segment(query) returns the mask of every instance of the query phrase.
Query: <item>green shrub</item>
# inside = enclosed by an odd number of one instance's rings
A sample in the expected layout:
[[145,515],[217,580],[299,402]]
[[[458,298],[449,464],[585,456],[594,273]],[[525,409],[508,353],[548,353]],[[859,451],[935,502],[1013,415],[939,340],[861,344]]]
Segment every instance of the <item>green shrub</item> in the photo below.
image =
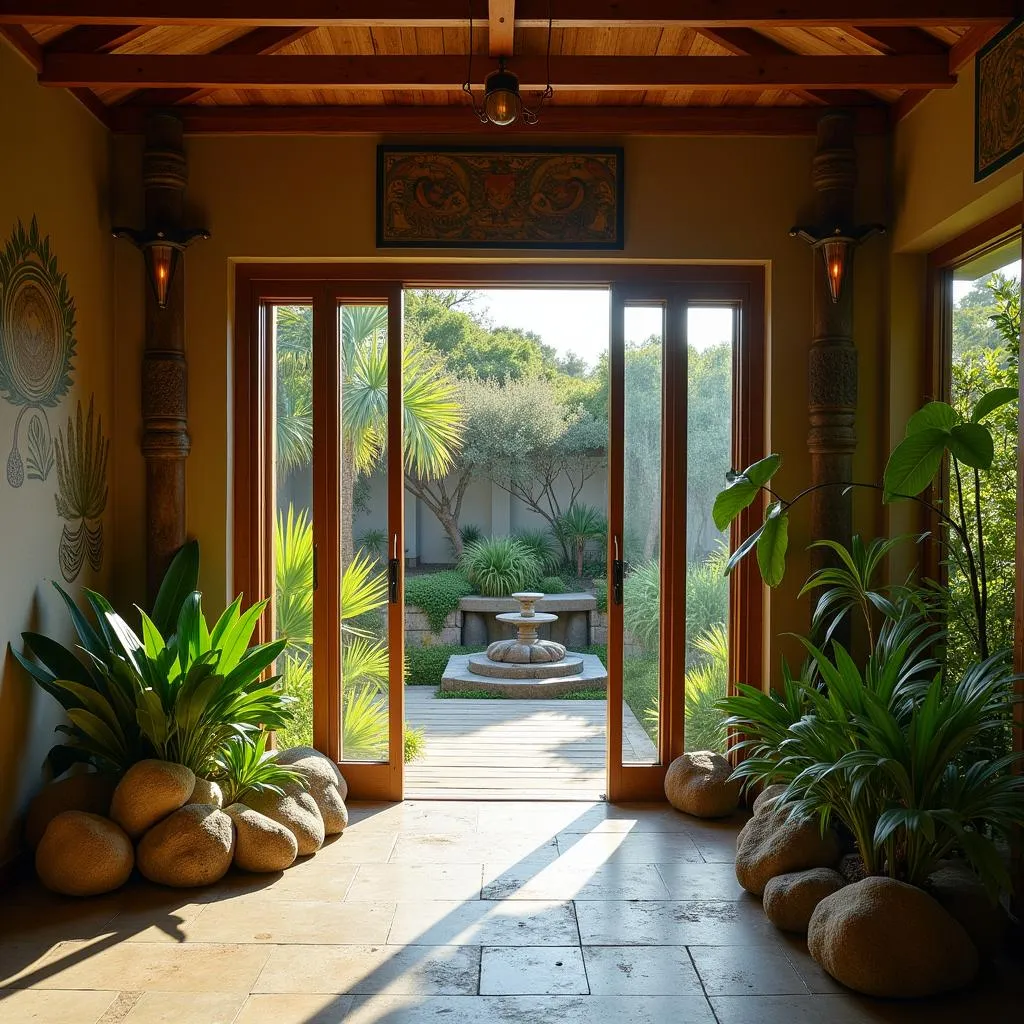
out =
[[638,565],[628,572],[623,582],[623,613],[625,630],[647,651],[652,653],[658,650],[660,630],[660,608],[661,604],[660,581],[660,566],[657,559]]
[[421,727],[411,727],[406,724],[404,732],[404,762],[407,764],[423,756],[425,748],[425,730]]
[[726,570],[729,555],[728,549],[721,544],[702,562],[688,564],[686,584],[686,623],[688,658],[693,652],[696,639],[715,627],[728,621],[729,581]]
[[457,570],[441,570],[441,571],[407,577],[405,589],[405,604],[418,608],[426,614],[432,630],[438,634],[443,628],[447,616],[458,608],[461,598],[473,593],[474,589],[464,573]]
[[534,555],[543,573],[553,573],[563,564],[563,558],[561,552],[556,548],[553,536],[546,530],[519,530],[514,535],[514,539],[529,549]]
[[460,567],[482,596],[503,597],[532,586],[541,575],[541,568],[533,551],[521,542],[511,537],[496,537],[479,541],[467,547],[461,560]]
[[601,577],[594,580],[593,587],[596,604],[596,611],[603,613],[607,613],[608,609],[608,588],[606,578]]
[[537,587],[538,591],[550,595],[566,593],[567,589],[565,582],[560,576],[546,576],[539,581]]
[[459,654],[478,653],[486,648],[459,645],[408,646],[405,651],[406,673],[407,685],[439,686],[449,659],[452,655]]

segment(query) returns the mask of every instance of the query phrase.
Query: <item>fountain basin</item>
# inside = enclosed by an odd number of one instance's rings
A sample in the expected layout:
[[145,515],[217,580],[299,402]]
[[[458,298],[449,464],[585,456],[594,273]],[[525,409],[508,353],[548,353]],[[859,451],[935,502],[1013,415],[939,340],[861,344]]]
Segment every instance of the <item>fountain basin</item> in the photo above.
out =
[[[481,691],[515,699],[541,699],[555,697],[578,689],[601,689],[607,686],[607,672],[599,657],[592,654],[578,654],[569,652],[562,662],[543,664],[498,664],[501,669],[529,672],[540,671],[543,675],[499,677],[481,674],[470,666],[470,659],[485,659],[483,654],[469,655],[463,654],[451,656],[440,684],[440,691]],[[577,669],[571,675],[556,675],[567,663]]]

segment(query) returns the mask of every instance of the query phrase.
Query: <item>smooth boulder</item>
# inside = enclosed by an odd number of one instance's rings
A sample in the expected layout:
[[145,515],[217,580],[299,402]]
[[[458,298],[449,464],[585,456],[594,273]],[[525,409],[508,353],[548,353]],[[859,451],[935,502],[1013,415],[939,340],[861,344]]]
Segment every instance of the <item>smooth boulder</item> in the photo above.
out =
[[299,857],[315,853],[323,844],[325,837],[325,826],[319,807],[308,792],[278,794],[270,791],[263,791],[246,795],[245,805],[286,827],[296,838]]
[[56,815],[49,823],[36,849],[35,862],[37,873],[43,884],[52,891],[73,896],[88,896],[102,894],[118,888],[128,880],[134,866],[134,855],[131,841],[120,827],[105,817],[87,812],[71,810]]
[[238,802],[225,808],[225,813],[231,817],[236,831],[234,855],[234,865],[244,871],[259,873],[271,873],[286,870],[298,856],[298,843],[292,832],[287,827]]
[[92,772],[87,772],[67,777],[47,785],[35,796],[29,805],[25,826],[25,840],[30,849],[35,849],[53,818],[66,811],[79,811],[106,817],[109,813],[111,801],[117,780],[114,776]]
[[977,950],[961,925],[922,889],[887,877],[873,876],[844,887],[821,901],[812,913],[808,931],[808,948],[813,958],[835,979],[859,993],[884,998],[920,998],[957,990],[973,982],[980,964]]
[[110,815],[132,839],[137,839],[159,821],[186,804],[195,788],[196,776],[188,767],[171,762],[149,759],[138,762],[128,769],[115,790],[111,802]]
[[234,846],[234,829],[231,817],[212,805],[188,804],[168,816],[146,832],[137,848],[137,861],[140,872],[150,881],[173,887],[195,887],[209,885],[221,879],[231,865]]
[[667,799],[679,811],[701,818],[717,818],[726,816],[735,811],[740,795],[741,785],[740,781],[730,781],[732,767],[726,758],[712,751],[698,751],[680,755],[670,765],[665,776],[664,787]]
[[769,880],[777,876],[818,867],[834,867],[839,860],[840,848],[836,834],[829,828],[823,835],[818,820],[791,814],[788,805],[780,806],[776,803],[750,818],[737,837],[735,868],[737,880],[748,892],[761,896]]
[[191,794],[186,803],[191,804],[205,804],[214,806],[218,808],[223,808],[223,792],[218,783],[203,778],[197,777]]
[[763,809],[767,809],[787,790],[787,784],[771,784],[764,788],[755,798],[752,805],[752,812],[757,815]]
[[813,912],[819,902],[846,885],[843,876],[833,869],[825,867],[775,876],[766,883],[763,895],[763,908],[768,919],[780,930],[805,935]]
[[347,799],[348,791],[347,783],[335,762],[314,748],[307,746],[298,746],[279,752],[278,757],[279,763],[300,768],[308,778],[318,777],[324,784],[333,784],[337,789],[342,800]]
[[1010,920],[999,901],[994,901],[977,875],[968,865],[962,862],[951,861],[946,863],[930,876],[927,883],[927,890],[951,916],[955,918],[965,930],[982,956],[993,954],[1005,940]]

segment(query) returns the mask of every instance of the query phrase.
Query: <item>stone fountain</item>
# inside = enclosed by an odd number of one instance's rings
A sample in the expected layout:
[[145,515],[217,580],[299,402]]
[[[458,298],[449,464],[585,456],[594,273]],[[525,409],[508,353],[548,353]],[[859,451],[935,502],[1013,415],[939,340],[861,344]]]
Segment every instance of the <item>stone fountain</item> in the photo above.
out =
[[545,597],[544,593],[522,592],[511,595],[520,605],[519,611],[498,613],[495,617],[501,623],[515,627],[517,636],[492,642],[484,654],[454,655],[450,658],[441,683],[442,691],[479,690],[499,693],[507,697],[532,698],[555,696],[572,690],[602,688],[607,685],[607,672],[597,655],[568,653],[564,645],[538,637],[538,628],[557,621],[558,615],[537,610],[535,605]]

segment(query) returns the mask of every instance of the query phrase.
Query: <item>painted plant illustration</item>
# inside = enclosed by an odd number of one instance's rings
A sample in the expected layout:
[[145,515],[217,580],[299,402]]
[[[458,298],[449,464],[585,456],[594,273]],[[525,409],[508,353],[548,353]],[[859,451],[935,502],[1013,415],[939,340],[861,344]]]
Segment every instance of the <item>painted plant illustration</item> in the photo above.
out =
[[[52,408],[67,394],[72,382],[72,362],[75,352],[76,309],[67,284],[66,275],[60,272],[47,235],[41,238],[35,216],[27,230],[20,220],[0,253],[0,397],[19,409],[6,468],[7,482],[13,487],[21,487],[26,478],[45,480],[54,466],[53,443],[47,409]],[[21,431],[26,417],[26,456],[21,455]]]
[[107,463],[110,441],[103,435],[101,418],[94,415],[94,395],[83,422],[82,402],[78,402],[74,422],[69,416],[66,433],[59,430],[54,441],[58,487],[56,498],[57,513],[65,520],[59,547],[59,560],[62,574],[67,582],[71,582],[79,575],[87,557],[92,570],[97,571],[101,567],[103,556],[103,530],[102,517],[107,501]]

